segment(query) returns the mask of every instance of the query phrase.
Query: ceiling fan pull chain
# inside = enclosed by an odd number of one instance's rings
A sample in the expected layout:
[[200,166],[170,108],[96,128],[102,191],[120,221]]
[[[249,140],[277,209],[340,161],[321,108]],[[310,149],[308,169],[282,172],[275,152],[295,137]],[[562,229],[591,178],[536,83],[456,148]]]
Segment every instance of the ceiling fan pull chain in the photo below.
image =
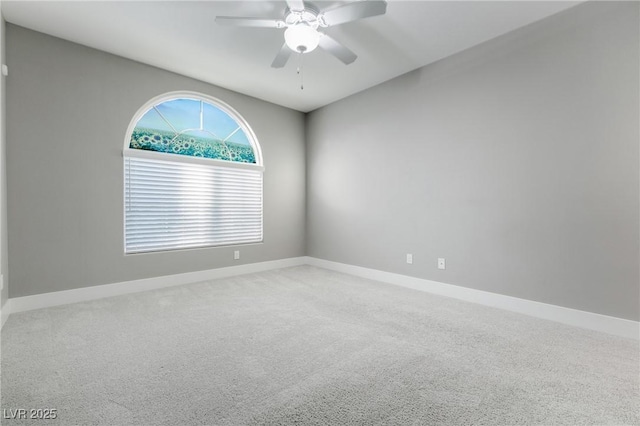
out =
[[299,54],[299,64],[297,69],[297,73],[300,75],[300,79],[301,87],[300,85],[301,90],[304,90],[303,77],[303,53],[302,50]]

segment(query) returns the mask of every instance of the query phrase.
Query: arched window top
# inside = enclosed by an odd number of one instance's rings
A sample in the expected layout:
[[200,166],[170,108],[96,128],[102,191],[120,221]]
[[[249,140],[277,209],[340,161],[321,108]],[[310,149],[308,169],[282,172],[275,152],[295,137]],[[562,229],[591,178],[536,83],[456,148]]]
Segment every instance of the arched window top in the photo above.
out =
[[129,130],[126,144],[129,149],[198,157],[230,162],[262,165],[260,149],[254,134],[240,115],[227,105],[211,97],[191,92],[180,92],[167,94],[151,100],[136,115]]

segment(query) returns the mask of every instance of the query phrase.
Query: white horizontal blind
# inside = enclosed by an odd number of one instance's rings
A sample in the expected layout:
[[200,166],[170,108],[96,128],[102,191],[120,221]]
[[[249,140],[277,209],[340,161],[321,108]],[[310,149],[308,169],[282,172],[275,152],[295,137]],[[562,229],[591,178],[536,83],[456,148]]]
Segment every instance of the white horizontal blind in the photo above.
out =
[[262,170],[214,166],[184,162],[132,157],[125,157],[125,253],[134,253],[258,242],[262,242],[262,201],[263,179]]

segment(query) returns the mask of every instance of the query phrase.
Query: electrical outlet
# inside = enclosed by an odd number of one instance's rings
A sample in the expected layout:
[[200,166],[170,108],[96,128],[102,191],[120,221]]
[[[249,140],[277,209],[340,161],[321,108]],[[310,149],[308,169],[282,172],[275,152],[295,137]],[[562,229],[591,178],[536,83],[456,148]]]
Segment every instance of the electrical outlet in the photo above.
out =
[[240,258],[240,252],[239,250],[235,250],[234,253],[234,260],[239,260]]
[[406,257],[406,263],[408,264],[412,264],[413,262],[413,258],[412,254],[407,254]]
[[3,275],[0,274],[0,291],[3,290],[4,286],[4,279]]
[[445,260],[444,258],[438,258],[438,269],[442,269],[442,270],[446,269]]

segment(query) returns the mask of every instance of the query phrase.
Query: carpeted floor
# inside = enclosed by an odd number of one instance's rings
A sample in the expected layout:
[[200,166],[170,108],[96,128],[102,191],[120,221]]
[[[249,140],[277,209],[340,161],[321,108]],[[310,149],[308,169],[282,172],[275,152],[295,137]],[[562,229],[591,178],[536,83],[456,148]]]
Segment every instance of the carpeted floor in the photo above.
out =
[[70,424],[141,425],[362,424],[462,424],[640,424],[639,344],[633,341],[311,267],[303,266],[21,313],[12,315],[2,331],[2,398],[3,418],[18,409],[57,409],[56,421],[3,419],[3,424]]

